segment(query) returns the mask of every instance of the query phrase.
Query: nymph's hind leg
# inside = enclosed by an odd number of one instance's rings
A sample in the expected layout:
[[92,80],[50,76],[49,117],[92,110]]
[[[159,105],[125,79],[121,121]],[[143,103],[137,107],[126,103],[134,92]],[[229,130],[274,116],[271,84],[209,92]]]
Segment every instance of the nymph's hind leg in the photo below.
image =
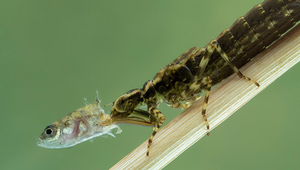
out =
[[226,54],[227,53],[224,53],[220,46],[215,39],[213,40],[209,43],[209,46],[212,46],[222,57],[225,61],[234,71],[239,77],[245,79],[245,80],[250,81],[254,84],[259,87],[260,86],[257,82],[252,80],[248,77],[244,76],[235,65],[231,62]]
[[152,143],[154,137],[158,131],[159,129],[163,124],[165,120],[165,117],[164,116],[157,108],[153,107],[148,107],[148,112],[153,115],[156,119],[156,123],[153,128],[153,132],[148,141],[148,146],[146,156],[149,156],[149,153],[150,147]]

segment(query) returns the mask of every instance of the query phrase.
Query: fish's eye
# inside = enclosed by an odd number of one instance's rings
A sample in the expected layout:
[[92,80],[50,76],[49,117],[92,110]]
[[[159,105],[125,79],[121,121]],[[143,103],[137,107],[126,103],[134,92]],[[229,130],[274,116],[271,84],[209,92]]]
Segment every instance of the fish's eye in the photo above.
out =
[[46,127],[44,131],[44,134],[49,137],[52,137],[56,135],[56,127],[54,125],[50,125]]
[[49,129],[46,129],[45,133],[48,135],[50,135],[54,132],[53,131],[51,128],[47,128]]

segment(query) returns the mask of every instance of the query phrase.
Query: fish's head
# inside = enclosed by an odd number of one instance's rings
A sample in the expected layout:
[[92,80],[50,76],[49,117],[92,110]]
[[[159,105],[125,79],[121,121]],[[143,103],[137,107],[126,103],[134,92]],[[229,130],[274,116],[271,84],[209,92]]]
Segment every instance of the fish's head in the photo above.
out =
[[90,122],[92,125],[89,124],[89,119],[84,119],[87,121],[82,121],[82,119],[77,119],[73,121],[61,122],[62,121],[57,121],[52,124],[47,126],[37,140],[37,145],[44,148],[55,149],[68,148],[74,146],[87,140],[89,140],[95,137],[106,135],[111,135],[109,136],[116,137],[110,132],[114,129],[118,129],[117,134],[121,133],[122,130],[117,125],[113,124],[108,125],[106,126],[96,125],[98,121],[94,122],[92,118],[91,122]]
[[58,148],[56,149],[65,147],[64,144],[63,138],[61,136],[61,129],[56,126],[52,124],[53,125],[48,125],[44,130],[42,134],[37,139],[37,145],[41,147],[47,148],[51,148],[53,149]]
[[68,148],[80,143],[91,136],[91,132],[95,131],[100,133],[102,129],[94,129],[97,128],[96,126],[92,129],[89,125],[88,120],[84,121],[82,120],[84,119],[73,119],[72,117],[68,116],[61,119],[46,127],[43,132],[37,140],[37,145],[41,147],[52,149]]

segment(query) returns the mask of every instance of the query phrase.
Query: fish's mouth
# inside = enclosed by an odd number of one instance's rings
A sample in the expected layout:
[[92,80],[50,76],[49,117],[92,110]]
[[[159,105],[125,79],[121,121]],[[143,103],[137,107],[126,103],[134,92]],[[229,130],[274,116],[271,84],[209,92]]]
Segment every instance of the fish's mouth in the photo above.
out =
[[37,146],[43,147],[42,144],[42,142],[40,138],[36,138],[37,142],[37,144],[36,142]]
[[49,148],[45,142],[46,141],[43,141],[40,137],[35,139],[38,141],[36,142],[37,146],[45,148]]

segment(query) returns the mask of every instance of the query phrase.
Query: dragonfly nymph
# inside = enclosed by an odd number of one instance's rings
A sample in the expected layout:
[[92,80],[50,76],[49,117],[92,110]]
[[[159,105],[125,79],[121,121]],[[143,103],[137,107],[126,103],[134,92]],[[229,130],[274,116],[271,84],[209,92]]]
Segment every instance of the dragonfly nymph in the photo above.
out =
[[[209,122],[205,112],[208,104],[210,91],[212,86],[216,85],[234,73],[258,87],[259,83],[242,74],[239,69],[264,50],[298,22],[300,18],[300,0],[266,0],[251,9],[246,15],[237,19],[229,29],[225,29],[218,37],[207,44],[206,47],[198,49],[193,47],[187,51],[157,73],[152,80],[147,81],[141,88],[131,90],[120,96],[113,104],[111,111],[110,118],[97,124],[100,126],[109,126],[113,124],[124,123],[134,124],[148,126],[153,126],[153,132],[148,141],[148,147],[146,155],[149,156],[149,150],[153,139],[156,134],[165,121],[165,117],[158,108],[159,104],[164,102],[173,108],[185,109],[198,100],[205,92],[202,112],[202,116],[206,123],[207,135],[209,135]],[[148,110],[143,110],[139,109],[139,105],[146,105]]]

